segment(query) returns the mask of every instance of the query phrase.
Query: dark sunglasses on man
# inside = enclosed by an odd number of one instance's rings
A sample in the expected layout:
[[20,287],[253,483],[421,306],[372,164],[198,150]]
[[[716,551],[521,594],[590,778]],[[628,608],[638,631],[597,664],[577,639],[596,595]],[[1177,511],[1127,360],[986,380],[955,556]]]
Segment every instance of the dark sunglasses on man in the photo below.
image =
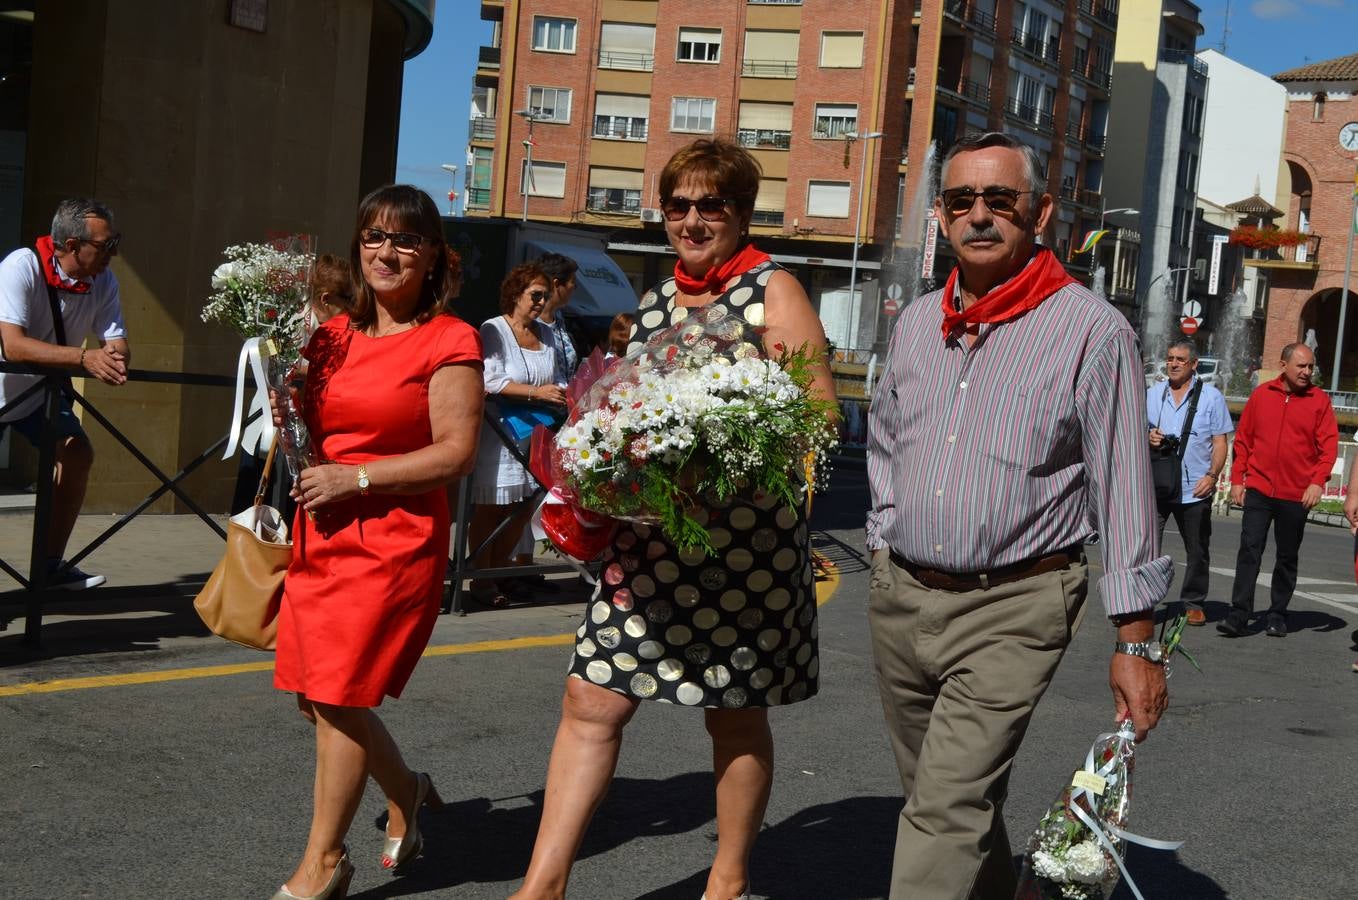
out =
[[117,234],[105,240],[79,239],[77,243],[93,245],[102,255],[110,255],[117,251],[123,235]]
[[672,221],[679,221],[686,218],[691,208],[696,208],[700,220],[711,222],[724,221],[727,217],[727,206],[730,201],[726,198],[715,196],[705,196],[696,200],[683,197],[662,198],[661,207],[667,220]]
[[965,215],[972,210],[978,197],[994,215],[1009,219],[1015,215],[1019,198],[1023,195],[1034,193],[1034,191],[1022,191],[1005,188],[988,188],[979,193],[968,187],[944,190],[940,195],[944,209],[953,217]]
[[359,241],[362,246],[368,249],[378,249],[389,239],[396,251],[407,254],[417,253],[425,239],[422,235],[406,232],[389,232],[373,227],[367,227],[360,230],[359,235]]

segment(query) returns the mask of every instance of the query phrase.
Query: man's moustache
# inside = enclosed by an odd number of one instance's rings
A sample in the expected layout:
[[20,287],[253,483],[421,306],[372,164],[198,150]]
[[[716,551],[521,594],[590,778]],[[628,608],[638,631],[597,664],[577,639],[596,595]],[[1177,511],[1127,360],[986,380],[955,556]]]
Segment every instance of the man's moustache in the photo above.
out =
[[969,228],[962,238],[962,244],[968,244],[982,241],[995,242],[1001,242],[1003,239],[1002,235],[996,227],[990,227],[978,230]]

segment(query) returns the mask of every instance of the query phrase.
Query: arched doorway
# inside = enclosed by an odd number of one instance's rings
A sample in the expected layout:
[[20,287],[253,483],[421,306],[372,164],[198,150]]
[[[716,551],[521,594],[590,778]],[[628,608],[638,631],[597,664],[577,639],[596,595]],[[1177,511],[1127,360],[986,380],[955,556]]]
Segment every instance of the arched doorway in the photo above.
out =
[[[1328,390],[1333,376],[1334,356],[1339,328],[1342,289],[1330,288],[1315,293],[1306,302],[1301,312],[1299,334],[1306,343],[1314,345],[1319,376],[1316,383]],[[1345,316],[1339,390],[1358,390],[1358,295],[1350,289]]]

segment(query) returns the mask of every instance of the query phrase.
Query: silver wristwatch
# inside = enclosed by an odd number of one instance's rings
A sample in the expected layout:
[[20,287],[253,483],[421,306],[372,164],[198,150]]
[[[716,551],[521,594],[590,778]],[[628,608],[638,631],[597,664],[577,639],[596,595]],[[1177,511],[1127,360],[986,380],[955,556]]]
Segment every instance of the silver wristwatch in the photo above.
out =
[[1162,643],[1154,641],[1144,641],[1142,642],[1115,642],[1114,652],[1137,656],[1154,663],[1167,663],[1165,648]]

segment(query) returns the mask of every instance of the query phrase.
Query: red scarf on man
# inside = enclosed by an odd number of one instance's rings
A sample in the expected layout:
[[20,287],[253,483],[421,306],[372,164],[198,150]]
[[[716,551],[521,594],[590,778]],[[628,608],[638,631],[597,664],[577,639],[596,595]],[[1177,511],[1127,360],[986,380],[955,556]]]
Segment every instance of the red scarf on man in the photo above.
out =
[[1017,275],[997,286],[964,309],[957,310],[954,301],[961,269],[956,267],[950,274],[944,287],[941,301],[943,315],[942,330],[945,338],[951,335],[956,328],[972,323],[999,323],[1011,320],[1035,308],[1058,290],[1076,281],[1064,268],[1052,251],[1047,247],[1039,246],[1030,260]]
[[706,293],[719,294],[729,279],[741,274],[770,259],[769,255],[748,243],[722,265],[711,267],[703,278],[695,278],[687,273],[681,260],[676,261],[674,277],[679,288],[684,294],[695,295]]
[[81,294],[90,293],[92,283],[76,279],[63,280],[63,274],[58,273],[59,265],[55,257],[55,245],[50,235],[45,235],[38,238],[35,246],[41,269],[48,285],[60,291]]

